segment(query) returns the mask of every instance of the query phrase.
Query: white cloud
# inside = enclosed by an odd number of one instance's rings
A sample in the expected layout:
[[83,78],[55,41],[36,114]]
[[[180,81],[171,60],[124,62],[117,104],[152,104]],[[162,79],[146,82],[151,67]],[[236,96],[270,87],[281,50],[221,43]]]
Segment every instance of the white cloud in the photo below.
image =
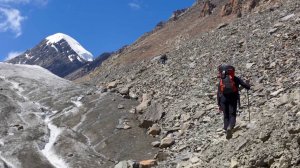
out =
[[46,5],[48,2],[48,0],[0,0],[0,4],[28,4],[32,3],[38,5]]
[[128,4],[132,9],[137,9],[135,10],[140,9],[141,9],[141,8],[140,4],[139,4],[135,2],[132,2]]
[[27,3],[31,0],[0,0],[0,3]]
[[25,18],[26,17],[21,16],[21,14],[19,10],[11,8],[6,8],[0,7],[0,32],[5,32],[9,30],[15,33],[16,37],[20,36],[22,34],[21,23]]
[[49,0],[0,0],[0,32],[5,32],[10,31],[14,33],[16,37],[19,37],[22,33],[22,23],[25,19],[27,17],[22,16],[21,13],[15,6],[19,7],[21,5],[34,5],[40,7],[47,5],[47,4]]
[[24,53],[25,52],[13,51],[9,53],[8,54],[8,55],[5,59],[5,61],[12,59]]

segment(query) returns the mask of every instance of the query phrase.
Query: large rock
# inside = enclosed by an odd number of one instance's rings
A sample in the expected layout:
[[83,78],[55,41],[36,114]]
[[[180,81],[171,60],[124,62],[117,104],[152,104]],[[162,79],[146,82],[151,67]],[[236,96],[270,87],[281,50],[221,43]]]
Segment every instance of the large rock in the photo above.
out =
[[157,124],[153,124],[155,125],[152,125],[149,129],[147,133],[150,135],[155,136],[155,135],[159,135],[161,131],[161,129],[159,125]]
[[166,148],[172,146],[175,142],[174,138],[172,137],[168,137],[170,136],[166,137],[165,138],[161,140],[160,147],[161,148]]
[[204,17],[208,15],[212,14],[213,9],[217,6],[213,4],[212,4],[210,0],[206,0],[208,1],[205,1],[203,8],[202,8],[200,16],[203,17]]
[[149,105],[150,105],[152,97],[151,99],[151,95],[147,94],[143,94],[142,98],[142,102],[136,107],[136,111],[137,113],[141,113],[145,110],[146,110]]
[[117,87],[118,83],[118,81],[114,81],[107,84],[107,89],[112,89]]
[[140,116],[139,117],[140,124],[139,126],[143,128],[147,128],[151,127],[154,123],[160,120],[163,114],[163,110],[162,106],[158,103],[152,103],[146,111]]
[[124,95],[128,95],[129,93],[129,91],[132,86],[130,85],[125,85],[127,86],[123,86],[119,91],[120,94]]
[[149,168],[153,167],[157,165],[157,161],[152,159],[150,160],[146,160],[140,161],[140,162],[139,165],[140,163],[140,168]]

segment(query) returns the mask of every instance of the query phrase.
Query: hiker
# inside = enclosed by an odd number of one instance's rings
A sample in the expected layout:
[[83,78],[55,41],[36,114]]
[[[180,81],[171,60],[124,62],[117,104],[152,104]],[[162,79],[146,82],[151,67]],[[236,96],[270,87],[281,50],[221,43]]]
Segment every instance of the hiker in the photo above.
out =
[[219,107],[219,111],[223,111],[224,117],[224,129],[226,132],[226,138],[229,139],[232,137],[232,131],[235,125],[236,121],[237,110],[237,106],[239,99],[239,87],[240,85],[248,90],[250,89],[249,81],[244,82],[243,80],[235,76],[235,69],[233,66],[229,65],[220,65],[218,68],[220,81],[218,87],[217,99]]
[[166,54],[163,54],[160,58],[160,60],[159,58],[160,63],[165,64],[167,59],[168,59]]

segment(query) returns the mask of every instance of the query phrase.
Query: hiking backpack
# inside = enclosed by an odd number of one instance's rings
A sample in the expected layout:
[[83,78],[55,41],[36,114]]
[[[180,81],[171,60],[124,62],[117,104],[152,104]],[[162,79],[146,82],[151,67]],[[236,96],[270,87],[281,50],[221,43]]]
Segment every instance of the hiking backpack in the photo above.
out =
[[235,83],[234,80],[235,72],[235,68],[233,66],[229,65],[223,65],[219,66],[219,71],[220,83],[219,85],[220,89],[220,93],[224,95],[228,95],[231,94],[236,93],[238,92],[238,88],[237,88]]

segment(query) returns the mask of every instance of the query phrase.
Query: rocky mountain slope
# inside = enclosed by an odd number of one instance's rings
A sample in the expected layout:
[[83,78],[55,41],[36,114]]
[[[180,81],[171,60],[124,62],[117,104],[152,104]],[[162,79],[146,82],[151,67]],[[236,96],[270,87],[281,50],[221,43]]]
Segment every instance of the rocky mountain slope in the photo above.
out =
[[49,70],[53,73],[61,77],[64,77],[73,72],[77,70],[87,64],[93,61],[93,55],[88,51],[81,46],[76,40],[69,36],[61,33],[56,34],[52,35],[41,41],[38,45],[22,54],[6,62],[10,63],[19,64],[23,64],[38,65],[45,68]]
[[270,0],[268,1],[262,0],[202,0],[197,0],[193,6],[187,9],[177,10],[175,11],[168,21],[160,21],[153,30],[147,33],[146,33],[132,44],[124,47],[120,50],[121,52],[116,54],[116,57],[120,57],[114,61],[115,65],[127,63],[130,63],[163,54],[176,49],[182,44],[192,39],[199,34],[206,32],[219,26],[219,23],[230,22],[254,10],[258,10],[264,4],[270,5],[276,2],[276,0]]
[[[152,145],[161,147],[159,154],[154,158],[159,162],[157,167],[277,167],[300,167],[300,123],[300,64],[299,60],[300,48],[300,2],[296,0],[276,1],[255,1],[260,3],[249,13],[243,13],[243,8],[234,9],[236,2],[246,2],[232,0],[222,6],[219,11],[224,15],[237,13],[240,17],[231,22],[224,20],[217,20],[219,26],[203,33],[194,34],[193,40],[181,41],[167,54],[168,58],[166,65],[159,64],[155,55],[163,51],[144,53],[141,46],[163,44],[168,43],[151,43],[151,38],[160,31],[168,31],[165,29],[161,29],[134,44],[120,53],[111,57],[92,73],[85,77],[84,80],[89,80],[92,84],[104,87],[108,87],[110,91],[117,92],[125,96],[139,99],[142,103],[135,109],[142,126],[149,127],[153,122],[157,122],[162,130],[158,137],[162,140]],[[232,139],[226,141],[222,128],[222,114],[218,113],[216,102],[217,66],[223,63],[233,64],[237,70],[237,75],[251,80],[252,88],[250,92],[250,104],[249,109],[245,90],[241,92],[242,105],[236,128]],[[170,142],[168,146],[160,146],[166,141]],[[248,109],[251,113],[251,122],[248,118]],[[196,25],[196,21],[187,23]],[[195,6],[187,11],[196,9]],[[199,12],[192,13],[198,16]],[[182,25],[187,25],[183,20]],[[181,31],[191,30],[187,28]],[[174,24],[170,22],[168,26]],[[209,9],[210,5],[205,6]]]
[[135,158],[141,160],[150,158],[156,153],[156,149],[152,148],[150,144],[156,138],[149,138],[144,132],[144,130],[138,127],[133,115],[127,112],[133,107],[137,105],[137,101],[133,100],[125,99],[112,93],[106,93],[102,90],[89,86],[78,85],[58,77],[46,70],[38,66],[24,65],[16,65],[0,63],[0,102],[1,106],[0,111],[0,167],[7,168],[50,168],[54,167],[59,168],[74,168],[78,167],[105,168],[112,167],[120,160]]
[[100,66],[101,66],[102,62],[111,56],[114,53],[103,53],[92,61],[81,67],[75,71],[71,73],[64,77],[65,79],[74,80],[78,78],[82,77],[88,74],[96,68]]

